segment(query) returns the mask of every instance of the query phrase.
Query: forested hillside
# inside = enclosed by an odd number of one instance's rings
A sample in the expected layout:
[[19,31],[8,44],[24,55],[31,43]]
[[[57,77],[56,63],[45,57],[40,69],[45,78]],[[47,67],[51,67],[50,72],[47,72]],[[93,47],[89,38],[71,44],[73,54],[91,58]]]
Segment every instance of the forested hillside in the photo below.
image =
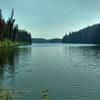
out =
[[12,11],[11,15],[6,22],[2,15],[2,10],[0,10],[0,45],[5,41],[10,41],[10,44],[12,42],[13,43],[18,42],[23,43],[21,42],[31,44],[32,43],[31,34],[25,30],[22,30],[18,28],[18,24],[15,24],[14,13],[14,9],[12,9]]
[[100,44],[100,24],[94,24],[96,25],[89,26],[81,30],[74,32],[68,34],[70,35],[65,34],[65,36],[64,36],[62,41],[64,42],[62,43],[85,43],[96,44]]

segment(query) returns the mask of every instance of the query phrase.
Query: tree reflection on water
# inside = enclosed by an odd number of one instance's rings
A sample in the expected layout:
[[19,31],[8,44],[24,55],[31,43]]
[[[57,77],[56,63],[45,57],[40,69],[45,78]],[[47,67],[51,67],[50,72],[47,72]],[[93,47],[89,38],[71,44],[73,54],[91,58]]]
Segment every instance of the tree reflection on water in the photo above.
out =
[[15,75],[16,71],[15,71],[19,66],[19,62],[22,62],[20,60],[22,59],[19,59],[19,56],[24,56],[28,54],[29,53],[30,53],[29,49],[30,51],[30,48],[0,48],[0,80],[1,82],[3,78],[4,79],[7,80],[5,78],[9,79],[8,78],[10,75],[10,79],[12,76],[12,79]]

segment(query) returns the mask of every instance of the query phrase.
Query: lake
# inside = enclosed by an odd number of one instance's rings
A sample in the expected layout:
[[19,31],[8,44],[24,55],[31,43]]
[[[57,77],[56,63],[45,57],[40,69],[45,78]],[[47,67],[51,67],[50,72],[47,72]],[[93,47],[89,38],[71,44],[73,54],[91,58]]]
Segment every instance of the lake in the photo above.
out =
[[99,46],[83,44],[33,44],[30,46],[22,46],[15,48],[1,48],[0,51],[0,85],[7,88],[11,89],[15,96],[17,100],[42,100],[40,93],[41,89],[48,88],[49,92],[48,91],[49,96],[49,100],[100,100],[100,48]]

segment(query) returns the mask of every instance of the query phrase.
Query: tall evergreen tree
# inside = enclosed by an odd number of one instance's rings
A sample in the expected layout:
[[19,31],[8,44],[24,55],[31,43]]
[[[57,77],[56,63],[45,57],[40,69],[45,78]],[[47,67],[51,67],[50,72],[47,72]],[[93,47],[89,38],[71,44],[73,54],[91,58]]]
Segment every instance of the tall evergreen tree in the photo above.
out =
[[18,24],[14,25],[15,20],[14,17],[14,9],[12,9],[11,15],[9,19],[8,19],[6,23],[2,16],[2,12],[0,9],[0,41],[5,39],[5,38],[13,42],[23,42],[31,44],[32,43],[31,40],[32,42],[31,35],[31,34],[24,30],[22,30],[18,28]]
[[96,44],[100,44],[100,24],[94,24],[96,25],[89,26],[85,28],[75,32],[70,33],[69,35],[65,35],[63,38],[62,42],[65,43],[87,43],[91,44],[89,43]]
[[3,40],[3,35],[4,25],[2,15],[2,10],[0,8],[0,40]]

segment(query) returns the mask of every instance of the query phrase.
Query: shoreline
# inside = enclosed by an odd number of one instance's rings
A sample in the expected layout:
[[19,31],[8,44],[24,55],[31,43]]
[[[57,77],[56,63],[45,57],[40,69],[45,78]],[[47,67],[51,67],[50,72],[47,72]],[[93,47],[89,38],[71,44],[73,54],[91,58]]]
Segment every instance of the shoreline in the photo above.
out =
[[29,45],[29,43],[25,42],[13,42],[9,40],[2,40],[4,41],[0,41],[0,48],[10,47],[14,47],[24,45]]

